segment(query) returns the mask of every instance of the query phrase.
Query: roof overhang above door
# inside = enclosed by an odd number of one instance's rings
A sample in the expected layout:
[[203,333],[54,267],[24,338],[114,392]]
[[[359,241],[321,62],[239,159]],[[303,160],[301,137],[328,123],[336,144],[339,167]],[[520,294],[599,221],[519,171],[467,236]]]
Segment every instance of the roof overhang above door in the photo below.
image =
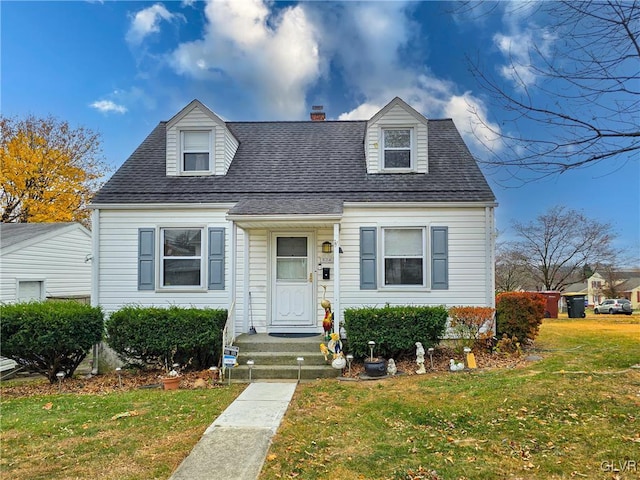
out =
[[247,229],[257,228],[274,229],[294,229],[311,227],[316,228],[328,228],[341,221],[342,215],[336,216],[312,215],[227,215],[227,220],[234,221],[240,228]]
[[317,228],[330,227],[341,221],[343,212],[343,204],[342,200],[331,198],[301,197],[293,195],[268,196],[241,200],[228,212],[227,219],[234,222],[242,228],[298,228],[313,227]]

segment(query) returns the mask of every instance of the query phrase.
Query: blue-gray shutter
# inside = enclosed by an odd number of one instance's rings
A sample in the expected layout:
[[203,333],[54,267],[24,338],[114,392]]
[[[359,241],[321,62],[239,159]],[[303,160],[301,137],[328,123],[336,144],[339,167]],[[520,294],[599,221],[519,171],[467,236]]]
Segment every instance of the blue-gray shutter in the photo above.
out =
[[360,227],[360,289],[377,289],[377,276],[376,272],[377,256],[376,242],[377,236],[377,231],[376,227]]
[[225,290],[225,227],[221,228],[209,228],[208,233],[209,252],[208,259],[208,290]]
[[140,228],[138,232],[138,290],[155,290],[155,228]]
[[431,289],[448,289],[448,227],[431,227]]

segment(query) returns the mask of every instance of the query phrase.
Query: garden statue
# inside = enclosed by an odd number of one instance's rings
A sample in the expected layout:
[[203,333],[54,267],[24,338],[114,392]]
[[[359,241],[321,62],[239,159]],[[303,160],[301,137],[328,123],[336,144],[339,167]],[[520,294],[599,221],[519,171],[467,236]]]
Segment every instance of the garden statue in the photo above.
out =
[[333,329],[333,314],[331,310],[331,302],[325,298],[326,292],[326,287],[327,286],[323,285],[323,297],[321,301],[321,305],[325,312],[322,324],[325,335],[325,340],[329,342],[330,334]]
[[397,372],[397,368],[394,360],[393,359],[389,359],[387,365],[387,374],[391,376],[394,376]]
[[426,372],[424,364],[424,357],[425,351],[420,341],[415,343],[416,347],[416,362],[418,366],[418,370],[415,372],[418,374],[425,374]]

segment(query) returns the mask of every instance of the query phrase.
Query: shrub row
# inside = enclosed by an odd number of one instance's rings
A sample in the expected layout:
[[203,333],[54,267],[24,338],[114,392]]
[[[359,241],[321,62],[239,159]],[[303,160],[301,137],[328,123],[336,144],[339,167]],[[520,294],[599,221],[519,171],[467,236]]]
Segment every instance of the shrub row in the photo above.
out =
[[145,366],[154,364],[169,369],[173,363],[179,363],[182,368],[203,369],[217,364],[221,353],[222,330],[227,318],[227,311],[223,309],[205,309],[170,307],[170,308],[126,306],[110,315],[107,325],[107,335],[106,340],[109,346],[127,363],[135,363]]
[[0,332],[2,340],[1,347],[1,354],[16,361],[20,365],[46,375],[51,383],[56,382],[56,373],[61,372],[70,378],[92,347],[101,340],[104,327],[103,313],[100,308],[74,302],[32,302],[6,305],[0,305],[0,318],[2,318]]
[[360,359],[370,354],[368,341],[376,341],[374,355],[392,359],[404,354],[415,353],[415,342],[420,341],[425,349],[437,345],[445,332],[448,313],[446,308],[441,306],[386,306],[382,308],[366,307],[362,308],[346,309],[344,313],[345,327],[349,344],[349,351],[356,357]]

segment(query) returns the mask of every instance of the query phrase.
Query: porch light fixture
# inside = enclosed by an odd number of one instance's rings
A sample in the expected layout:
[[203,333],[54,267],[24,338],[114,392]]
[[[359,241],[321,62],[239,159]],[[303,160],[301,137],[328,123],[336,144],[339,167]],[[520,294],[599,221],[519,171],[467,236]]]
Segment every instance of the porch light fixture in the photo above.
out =
[[326,241],[322,243],[322,253],[332,253],[333,249],[332,243],[328,241]]
[[246,364],[247,364],[249,371],[249,381],[251,384],[252,380],[252,370],[254,366],[255,363],[254,360],[249,359],[251,360],[248,360]]
[[300,382],[301,378],[301,371],[302,363],[304,362],[304,358],[302,357],[297,357],[296,359],[298,366],[298,383]]

